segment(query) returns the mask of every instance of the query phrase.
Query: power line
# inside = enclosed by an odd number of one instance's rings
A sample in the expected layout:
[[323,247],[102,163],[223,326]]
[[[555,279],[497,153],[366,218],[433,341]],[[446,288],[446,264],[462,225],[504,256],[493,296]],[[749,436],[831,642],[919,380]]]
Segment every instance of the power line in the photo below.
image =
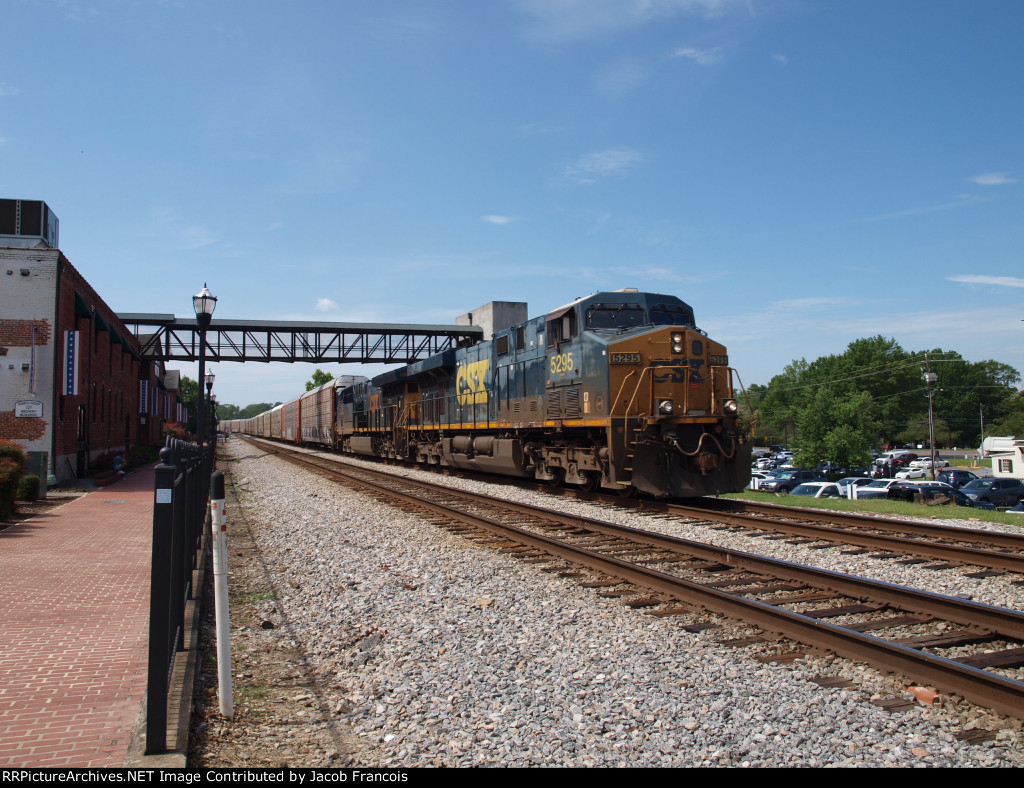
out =
[[[850,381],[896,371],[908,367],[919,365],[924,359],[925,353],[921,353],[918,357],[913,357],[893,366],[885,367],[874,371],[842,378],[838,378],[821,381],[817,381],[803,385],[786,388],[775,389],[779,392],[793,391]],[[960,361],[966,363],[962,358],[937,358],[931,359],[932,363]]]

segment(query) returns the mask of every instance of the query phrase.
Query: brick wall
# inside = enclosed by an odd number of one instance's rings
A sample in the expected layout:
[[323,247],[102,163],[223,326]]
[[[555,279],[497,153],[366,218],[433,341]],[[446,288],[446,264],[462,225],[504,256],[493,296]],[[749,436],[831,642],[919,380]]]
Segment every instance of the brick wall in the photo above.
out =
[[63,330],[79,331],[79,395],[57,395],[57,454],[62,466],[76,465],[78,450],[87,450],[89,462],[101,454],[124,450],[127,445],[151,442],[148,430],[139,423],[139,387],[140,363],[94,318],[76,313],[76,292],[91,312],[96,313],[138,352],[138,342],[73,265],[64,258],[61,272],[58,325],[63,343]]
[[[150,392],[157,389],[157,376],[164,372],[159,364],[137,361],[118,338],[123,338],[138,355],[138,341],[60,250],[0,247],[0,364],[0,437],[15,439],[29,451],[46,451],[50,456],[51,468],[58,478],[70,478],[98,455],[125,449],[128,444],[160,444],[164,391],[160,391],[160,409],[153,414],[151,399],[146,417],[139,414],[139,378],[148,379]],[[79,331],[79,375],[77,395],[61,395],[64,331]],[[15,418],[14,403],[26,400],[42,403],[43,418]],[[117,339],[95,318],[116,331]],[[86,316],[75,303],[84,303]]]
[[[52,384],[54,372],[54,303],[59,251],[49,249],[0,248],[0,437],[11,439],[28,451],[50,453],[52,445]],[[41,409],[42,417],[16,417],[18,402],[32,402],[34,409]]]
[[47,424],[45,418],[26,417],[16,418],[14,409],[7,411],[0,411],[0,436],[22,443],[36,441],[44,437],[46,433]]
[[33,328],[35,332],[34,341],[37,346],[50,344],[51,328],[50,321],[45,319],[0,319],[0,346],[15,347],[30,347],[33,343]]

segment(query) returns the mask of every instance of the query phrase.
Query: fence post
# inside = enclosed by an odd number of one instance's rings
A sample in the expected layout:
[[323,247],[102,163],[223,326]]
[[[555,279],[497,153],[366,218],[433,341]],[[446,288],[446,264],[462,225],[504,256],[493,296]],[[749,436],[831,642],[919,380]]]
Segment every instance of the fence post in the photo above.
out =
[[218,683],[221,714],[228,719],[233,719],[233,700],[231,664],[230,626],[227,573],[225,493],[224,474],[216,470],[210,477],[211,534],[212,539],[216,626],[216,643],[218,671]]
[[171,463],[173,451],[166,447],[160,450],[161,464],[155,468],[155,491],[153,523],[148,671],[146,755],[166,752],[167,698],[174,646],[171,640],[171,613],[172,579],[171,548],[173,523],[173,491],[177,469]]

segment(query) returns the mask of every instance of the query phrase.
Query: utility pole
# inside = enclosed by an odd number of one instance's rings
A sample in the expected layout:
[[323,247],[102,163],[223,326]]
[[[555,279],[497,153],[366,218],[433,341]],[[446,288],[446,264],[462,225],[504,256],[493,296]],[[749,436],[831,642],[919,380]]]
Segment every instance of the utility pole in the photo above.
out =
[[934,386],[937,380],[937,375],[931,371],[929,358],[926,352],[925,357],[925,369],[923,376],[927,386],[927,393],[929,409],[928,413],[929,433],[929,442],[931,454],[931,478],[935,481],[936,475],[936,456],[934,432],[933,396],[934,390]]

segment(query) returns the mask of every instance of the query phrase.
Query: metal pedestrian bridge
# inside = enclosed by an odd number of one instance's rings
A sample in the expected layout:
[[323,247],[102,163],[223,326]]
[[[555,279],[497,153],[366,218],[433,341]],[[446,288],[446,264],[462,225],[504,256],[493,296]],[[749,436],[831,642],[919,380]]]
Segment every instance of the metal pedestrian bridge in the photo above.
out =
[[[458,326],[231,320],[212,320],[205,332],[206,361],[215,363],[227,361],[341,363],[408,363],[428,357],[452,348],[474,344],[483,338],[483,329],[478,326]],[[118,313],[118,317],[138,338],[143,359],[159,361],[197,361],[200,356],[200,330],[195,317],[183,318],[168,314]]]

